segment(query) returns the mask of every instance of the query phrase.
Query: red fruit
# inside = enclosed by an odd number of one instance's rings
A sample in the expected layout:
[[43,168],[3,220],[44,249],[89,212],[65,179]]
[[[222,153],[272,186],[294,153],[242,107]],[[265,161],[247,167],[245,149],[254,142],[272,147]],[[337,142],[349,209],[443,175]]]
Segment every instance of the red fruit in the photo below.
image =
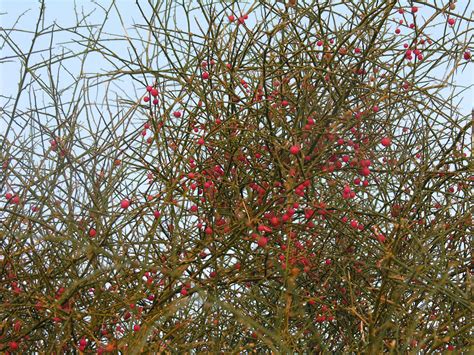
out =
[[375,106],[373,106],[372,110],[374,111],[372,112],[376,112],[375,113],[379,111],[379,108],[376,104]]
[[150,98],[147,96],[146,95],[143,99],[144,102],[149,102]]
[[391,145],[391,139],[389,137],[385,137],[381,139],[381,144],[385,147],[387,147]]
[[96,231],[94,228],[91,228],[89,231],[89,236],[91,237],[95,237],[97,232]]
[[146,88],[147,92],[151,92],[153,88],[152,86],[148,85]]
[[122,200],[120,204],[121,208],[126,209],[130,206],[130,201],[127,199],[123,199],[125,200]]
[[300,151],[300,147],[298,145],[294,145],[290,147],[290,153],[294,155],[298,154]]
[[6,199],[8,200],[12,199],[13,195],[10,193],[6,193],[5,196]]
[[454,26],[455,22],[455,19],[453,18],[448,18],[448,23],[450,26]]
[[202,145],[206,144],[205,143],[205,142],[203,138],[199,138],[197,142],[197,144]]
[[152,96],[157,97],[158,95],[158,90],[154,88],[153,88],[150,93],[151,93]]
[[367,167],[365,167],[360,170],[360,174],[363,176],[368,176],[370,173],[370,169]]
[[268,239],[267,238],[262,236],[262,237],[259,238],[257,242],[258,246],[263,248],[266,247],[267,243],[268,243]]
[[235,20],[235,16],[233,15],[229,15],[228,18],[230,22],[236,21]]
[[156,209],[153,213],[154,216],[157,220],[160,216],[160,212],[157,210]]
[[279,224],[280,223],[278,218],[276,217],[272,217],[271,220],[271,224],[274,226],[278,226]]
[[414,6],[412,8],[412,12],[415,13],[418,11],[418,7]]
[[140,325],[136,324],[133,326],[133,330],[136,332],[138,332],[140,329]]
[[14,351],[18,349],[18,343],[13,341],[9,343],[10,350]]
[[203,72],[201,76],[203,78],[201,79],[207,80],[209,77],[209,73],[207,72]]
[[469,51],[465,51],[463,56],[465,60],[470,60],[471,58],[471,53]]
[[179,118],[181,117],[181,112],[180,111],[176,111],[173,113],[174,117]]
[[272,232],[272,229],[270,227],[262,225],[259,225],[257,229],[259,230],[257,231],[264,232]]
[[186,296],[188,293],[187,289],[184,287],[183,287],[180,292],[182,296]]

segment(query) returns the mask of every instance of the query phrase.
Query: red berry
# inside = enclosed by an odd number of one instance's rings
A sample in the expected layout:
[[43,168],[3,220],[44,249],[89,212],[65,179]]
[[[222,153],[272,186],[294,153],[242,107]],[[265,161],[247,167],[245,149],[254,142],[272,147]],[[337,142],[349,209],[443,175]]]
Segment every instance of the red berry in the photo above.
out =
[[370,169],[367,167],[365,167],[360,170],[360,174],[364,176],[368,176],[370,173]]
[[233,15],[229,15],[228,18],[230,22],[236,21],[235,20],[235,16]]
[[96,231],[94,228],[91,228],[89,231],[89,236],[91,237],[95,237],[97,232]]
[[120,204],[121,208],[126,209],[130,206],[130,201],[127,199],[123,199],[125,200],[122,200]]
[[290,147],[290,153],[294,155],[298,154],[300,151],[300,147],[298,145],[294,145]]
[[149,102],[150,98],[147,96],[146,95],[143,99],[144,102]]
[[181,117],[181,112],[180,111],[176,111],[173,113],[174,117],[179,118]]
[[453,18],[448,18],[448,23],[450,26],[454,26],[455,22],[455,19]]
[[389,137],[385,137],[381,139],[381,144],[385,147],[387,147],[391,145],[391,139]]
[[258,246],[263,248],[266,247],[267,243],[268,243],[268,239],[267,238],[262,236],[262,237],[259,238],[257,242]]
[[470,60],[471,58],[471,53],[469,51],[465,51],[463,56],[465,60]]
[[280,223],[278,218],[276,217],[272,217],[271,220],[271,224],[274,226],[278,226],[279,224]]
[[209,77],[209,73],[207,72],[203,72],[201,77],[203,78],[201,79],[207,80]]
[[133,330],[136,332],[138,332],[140,329],[140,325],[136,324],[133,326]]

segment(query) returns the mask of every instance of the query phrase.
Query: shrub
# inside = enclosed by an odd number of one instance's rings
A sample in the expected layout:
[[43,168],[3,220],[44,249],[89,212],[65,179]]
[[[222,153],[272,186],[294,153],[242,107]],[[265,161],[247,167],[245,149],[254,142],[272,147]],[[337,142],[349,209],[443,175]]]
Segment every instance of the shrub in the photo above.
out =
[[[472,306],[470,299],[472,211],[469,198],[472,185],[472,118],[457,104],[464,92],[454,81],[471,63],[472,17],[452,3],[442,7],[424,2],[378,1],[305,2],[279,2],[182,4],[172,1],[136,5],[143,18],[126,32],[113,35],[102,29],[110,18],[120,21],[121,5],[113,2],[98,27],[88,23],[88,14],[78,14],[77,25],[69,29],[45,23],[46,6],[42,4],[31,46],[23,51],[13,38],[22,28],[2,28],[2,46],[16,54],[2,57],[21,65],[19,88],[10,98],[2,96],[0,246],[1,350],[12,352],[218,352],[428,352],[450,350],[468,351]],[[60,52],[45,51],[40,43],[57,35],[72,38]]]

